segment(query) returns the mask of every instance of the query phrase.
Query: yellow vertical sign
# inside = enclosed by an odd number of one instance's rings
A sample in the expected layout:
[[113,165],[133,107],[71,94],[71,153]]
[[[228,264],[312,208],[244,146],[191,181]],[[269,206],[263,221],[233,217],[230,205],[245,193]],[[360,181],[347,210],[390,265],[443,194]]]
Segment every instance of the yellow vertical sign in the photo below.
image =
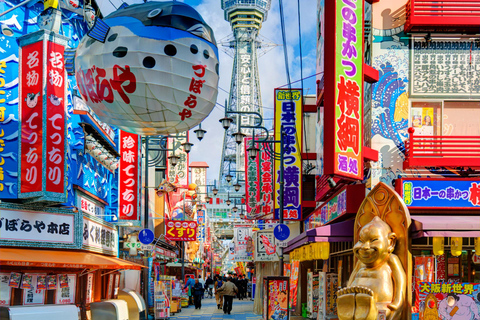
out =
[[[284,164],[284,209],[283,216],[285,220],[301,220],[301,214],[302,176],[302,160],[301,156],[302,148],[302,134],[303,130],[302,113],[302,90],[298,89],[275,89],[275,125],[274,136],[276,141],[281,141],[281,129],[283,126],[284,140],[283,146]],[[274,195],[275,201],[275,219],[279,219],[280,215],[280,187],[279,180],[281,163],[275,160],[275,191]],[[280,143],[275,143],[275,152],[280,155],[281,149]]]

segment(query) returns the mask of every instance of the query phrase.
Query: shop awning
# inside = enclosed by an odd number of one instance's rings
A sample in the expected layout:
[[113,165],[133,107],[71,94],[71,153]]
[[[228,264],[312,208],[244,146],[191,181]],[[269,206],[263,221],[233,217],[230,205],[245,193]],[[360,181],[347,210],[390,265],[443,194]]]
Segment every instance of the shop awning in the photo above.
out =
[[59,250],[39,250],[19,248],[0,248],[0,265],[28,267],[68,268],[121,269],[134,269],[139,270],[145,266],[117,258],[87,252]]
[[353,232],[354,220],[350,220],[342,222],[316,228],[308,230],[288,242],[288,246],[284,249],[284,253],[287,253],[297,248],[309,243],[316,242],[342,242],[353,241]]
[[480,216],[412,216],[411,236],[414,238],[429,237],[480,237]]

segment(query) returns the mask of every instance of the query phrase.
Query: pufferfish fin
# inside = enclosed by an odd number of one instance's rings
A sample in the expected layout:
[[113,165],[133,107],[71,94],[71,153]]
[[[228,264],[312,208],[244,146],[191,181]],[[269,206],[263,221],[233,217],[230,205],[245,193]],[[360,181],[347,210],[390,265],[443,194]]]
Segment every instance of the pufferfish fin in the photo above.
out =
[[110,28],[104,21],[97,17],[93,26],[88,32],[87,34],[89,37],[94,39],[100,42],[104,43],[110,29]]

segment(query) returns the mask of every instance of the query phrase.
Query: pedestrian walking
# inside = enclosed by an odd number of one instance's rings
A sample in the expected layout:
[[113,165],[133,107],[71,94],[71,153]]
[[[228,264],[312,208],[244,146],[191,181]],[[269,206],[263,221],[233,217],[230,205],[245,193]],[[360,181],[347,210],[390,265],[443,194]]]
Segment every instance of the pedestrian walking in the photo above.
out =
[[224,314],[231,314],[232,307],[233,301],[234,296],[238,293],[238,289],[232,281],[233,280],[229,277],[225,283],[221,286],[219,290],[224,300],[223,308]]
[[194,301],[195,305],[195,309],[201,309],[201,305],[202,297],[204,293],[204,287],[199,281],[199,279],[195,279],[195,283],[193,287]]
[[221,276],[216,276],[215,279],[214,288],[215,286],[215,296],[218,310],[223,308],[223,296],[221,295],[219,290],[222,286],[224,281],[223,281]]
[[188,288],[188,290],[187,294],[189,298],[189,305],[193,305],[194,304],[193,297],[193,287],[195,283],[195,281],[193,278],[189,278],[186,283],[183,289],[186,290],[184,289]]

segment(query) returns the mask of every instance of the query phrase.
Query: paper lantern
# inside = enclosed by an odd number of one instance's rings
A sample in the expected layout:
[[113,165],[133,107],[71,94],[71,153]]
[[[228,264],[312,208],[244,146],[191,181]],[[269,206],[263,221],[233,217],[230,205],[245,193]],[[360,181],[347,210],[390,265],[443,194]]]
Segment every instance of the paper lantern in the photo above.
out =
[[330,245],[329,242],[321,242],[321,259],[324,260],[328,260],[329,258],[330,249]]
[[318,243],[314,243],[313,250],[314,248],[313,259],[316,260],[320,260],[321,258],[321,244],[317,242]]
[[476,255],[480,256],[480,237],[476,237],[478,238],[475,238],[474,246],[475,252]]
[[444,238],[442,237],[433,237],[433,252],[435,256],[442,255],[444,254]]
[[451,240],[451,254],[454,256],[460,256],[462,253],[462,244],[463,240],[462,237],[452,237]]
[[95,25],[88,35],[83,38],[77,49],[75,60],[75,74],[79,90],[84,100],[104,122],[129,132],[144,135],[162,135],[186,131],[198,125],[211,111],[215,105],[218,92],[218,51],[212,30],[204,21],[197,11],[182,2],[150,2],[128,6],[118,10],[101,20],[96,19]]

